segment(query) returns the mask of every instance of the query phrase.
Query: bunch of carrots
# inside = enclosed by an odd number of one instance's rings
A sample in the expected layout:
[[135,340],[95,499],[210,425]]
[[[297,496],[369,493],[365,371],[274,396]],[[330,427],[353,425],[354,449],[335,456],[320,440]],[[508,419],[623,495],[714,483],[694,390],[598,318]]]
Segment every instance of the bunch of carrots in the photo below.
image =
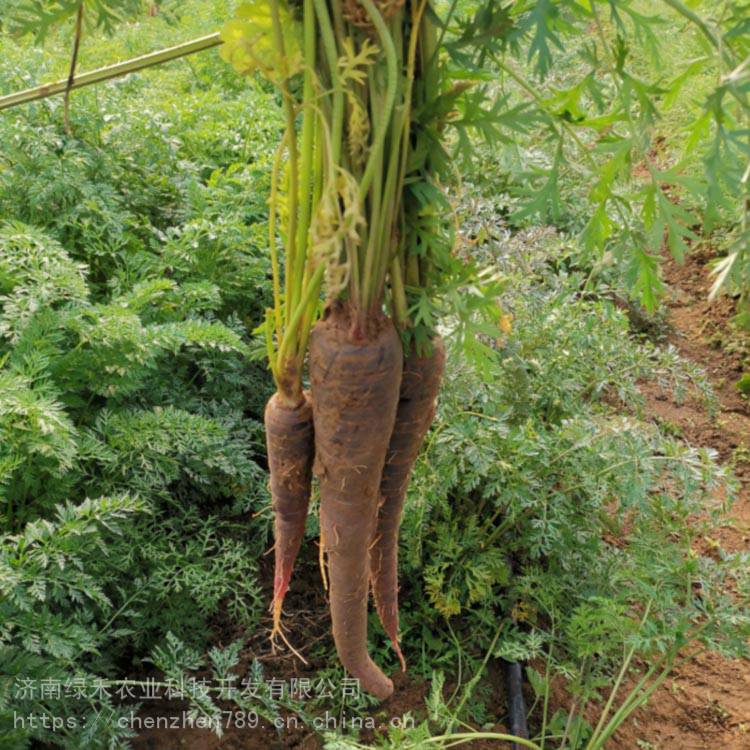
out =
[[[408,291],[425,287],[436,267],[429,250],[413,232],[415,208],[404,198],[409,181],[430,179],[430,161],[416,136],[416,113],[435,97],[437,35],[427,0],[300,0],[302,7],[287,0],[252,0],[242,5],[222,32],[224,58],[243,74],[259,72],[279,87],[287,126],[273,163],[268,234],[275,300],[263,327],[276,390],[264,411],[275,531],[275,565],[272,638],[283,637],[281,609],[304,533],[313,473],[320,485],[321,568],[329,596],[334,641],[343,666],[370,694],[385,700],[394,686],[367,653],[367,612],[370,587],[384,628],[405,668],[399,644],[397,561],[399,526],[410,474],[433,417],[446,355],[438,335],[410,335]],[[309,392],[302,387],[306,364],[309,371]]]

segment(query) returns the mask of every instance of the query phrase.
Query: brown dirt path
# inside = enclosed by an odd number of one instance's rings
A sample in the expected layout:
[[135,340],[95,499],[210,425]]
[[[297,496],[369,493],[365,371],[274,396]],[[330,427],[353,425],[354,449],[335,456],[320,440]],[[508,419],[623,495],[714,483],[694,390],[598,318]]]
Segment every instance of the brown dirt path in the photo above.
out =
[[[740,483],[739,493],[730,515],[731,524],[717,530],[708,544],[718,543],[728,551],[750,550],[750,402],[737,390],[736,383],[743,373],[750,371],[748,355],[734,349],[731,344],[729,320],[733,312],[733,301],[725,298],[708,303],[709,282],[707,263],[712,257],[705,252],[695,252],[680,266],[670,260],[665,265],[665,280],[669,286],[668,307],[671,330],[669,341],[684,357],[702,366],[713,386],[720,404],[718,412],[712,416],[696,396],[679,403],[653,383],[643,387],[649,414],[662,423],[667,423],[693,445],[715,449],[722,463],[731,465]],[[635,715],[621,731],[612,745],[615,750],[750,750],[750,662],[731,660],[708,654],[681,668],[655,693],[647,707]]]

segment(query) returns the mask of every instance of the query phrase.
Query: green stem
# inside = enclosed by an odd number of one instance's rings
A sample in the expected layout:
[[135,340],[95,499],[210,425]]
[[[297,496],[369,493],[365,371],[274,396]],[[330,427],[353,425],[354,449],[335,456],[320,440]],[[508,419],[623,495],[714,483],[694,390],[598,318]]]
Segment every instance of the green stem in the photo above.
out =
[[278,389],[280,389],[279,377],[278,360],[274,347],[273,337],[271,327],[273,311],[267,308],[266,313],[265,340],[266,346],[266,352],[273,377]]
[[[653,665],[632,690],[627,698],[600,733],[591,736],[586,750],[603,750],[605,744],[612,735],[631,714],[647,701],[653,693],[664,681],[672,669],[672,659],[666,655]],[[666,664],[658,675],[648,687],[644,689],[652,675],[658,671],[664,663]]]
[[447,730],[452,730],[473,690],[472,685],[475,685],[479,678],[485,671],[488,663],[493,653],[498,640],[505,624],[501,622],[497,629],[492,641],[476,674],[468,683],[461,700],[456,708],[452,713],[453,719],[448,723]]
[[554,647],[556,626],[554,614],[551,614],[550,633],[550,645],[546,661],[544,681],[544,694],[542,714],[542,721],[540,737],[541,746],[541,750],[545,750],[547,730],[547,726],[549,718],[549,708],[551,688],[551,679],[552,659]]
[[[289,324],[292,309],[296,301],[293,297],[292,283],[293,279],[293,270],[296,266],[297,205],[299,194],[299,176],[298,155],[295,125],[296,113],[293,99],[288,86],[288,80],[284,79],[280,84],[284,105],[288,138],[289,170],[288,202],[287,209],[288,218],[286,244],[285,301],[285,315],[286,321],[285,340],[294,333]],[[285,59],[285,48],[279,10],[278,0],[269,0],[272,22],[275,51],[281,60]]]
[[320,29],[323,46],[329,69],[333,91],[333,108],[331,120],[331,129],[332,151],[333,160],[336,165],[340,164],[344,114],[344,97],[338,70],[338,56],[335,37],[325,0],[313,0]]
[[315,95],[313,78],[316,59],[315,21],[313,0],[304,0],[304,47],[305,69],[303,92],[304,108],[301,144],[301,168],[299,180],[300,193],[299,198],[300,213],[297,231],[297,253],[293,269],[287,272],[292,272],[292,305],[296,304],[302,293],[308,235],[310,226],[313,190],[313,177],[312,170],[315,146],[314,137],[317,114],[311,105]]
[[[292,341],[294,337],[289,334],[296,331],[306,312],[308,306],[312,301],[317,299],[316,291],[319,291],[325,269],[324,265],[321,263],[315,270],[309,282],[303,292],[302,298],[296,307],[290,319],[285,337],[280,346],[277,359],[282,367],[292,354]],[[306,339],[304,332],[300,332],[299,340]]]
[[[370,196],[370,210],[367,227],[366,249],[362,265],[363,271],[362,285],[355,287],[356,296],[361,300],[360,314],[366,314],[371,307],[374,290],[374,277],[378,254],[383,252],[379,239],[381,234],[383,217],[382,210],[382,179],[383,171],[382,166],[383,152],[382,148],[375,157],[373,173],[374,177],[371,185]],[[382,106],[382,98],[376,88],[374,73],[371,68],[368,72],[371,91],[371,108],[373,113]]]
[[[404,144],[401,137],[404,130],[409,131],[408,125],[404,124],[407,116],[408,106],[403,90],[397,90],[397,95],[402,97],[403,104],[394,107],[390,130],[390,149],[387,167],[387,175],[382,200],[381,219],[378,228],[378,241],[381,249],[377,261],[370,303],[374,304],[381,299],[384,291],[385,280],[391,261],[397,253],[398,245],[394,246],[396,223],[402,201],[401,173],[402,161],[402,146],[408,147],[408,141]],[[395,20],[397,50],[402,50],[402,14],[400,11]],[[401,54],[397,64],[402,65]],[[403,84],[397,88],[403,89]]]
[[[623,680],[626,675],[636,651],[635,646],[632,646],[627,655],[620,670],[617,678],[602,712],[598,723],[591,737],[595,738],[602,728],[608,716]],[[649,601],[641,621],[641,628],[646,623],[653,603]]]
[[322,272],[319,274],[313,274],[312,279],[307,287],[308,293],[305,298],[308,302],[304,312],[301,325],[298,351],[297,358],[297,367],[301,370],[311,331],[318,305],[323,276]]
[[[396,254],[396,250],[393,246],[394,238],[394,227],[401,196],[395,191],[398,182],[399,160],[399,149],[400,139],[396,137],[393,144],[390,155],[385,186],[383,191],[381,217],[377,230],[378,244],[380,251],[376,259],[375,272],[370,293],[369,302],[371,306],[376,304],[383,294],[385,279],[390,263]],[[400,134],[400,118],[396,117],[397,121],[393,129],[394,134]]]
[[407,56],[406,91],[404,97],[404,109],[401,154],[401,165],[397,190],[399,194],[402,192],[407,168],[409,152],[409,141],[411,126],[411,118],[413,87],[415,72],[417,47],[420,35],[423,30],[422,19],[428,0],[421,0],[419,7],[414,7],[412,15],[412,26],[410,34]]
[[390,285],[392,296],[392,300],[394,319],[397,328],[401,329],[405,328],[408,322],[408,306],[402,274],[400,259],[398,255],[391,260],[390,275]]
[[274,312],[274,323],[277,339],[280,343],[282,333],[280,276],[276,238],[276,208],[278,189],[278,177],[283,149],[286,139],[286,132],[284,138],[277,149],[273,160],[269,201],[269,213],[268,224],[273,286]]
[[385,102],[379,126],[375,130],[375,136],[360,184],[360,200],[365,200],[377,166],[381,162],[387,128],[391,117],[396,98],[398,78],[397,58],[393,40],[379,11],[371,0],[360,0],[368,14],[378,34],[386,59],[387,78]]
[[502,741],[522,746],[531,750],[540,750],[539,746],[535,743],[529,740],[512,735],[502,733],[482,732],[468,732],[433,736],[427,739],[421,740],[419,745],[405,745],[405,750],[415,749],[423,745],[441,743],[449,740],[451,744],[444,747],[451,747],[466,743],[485,739],[489,740]]

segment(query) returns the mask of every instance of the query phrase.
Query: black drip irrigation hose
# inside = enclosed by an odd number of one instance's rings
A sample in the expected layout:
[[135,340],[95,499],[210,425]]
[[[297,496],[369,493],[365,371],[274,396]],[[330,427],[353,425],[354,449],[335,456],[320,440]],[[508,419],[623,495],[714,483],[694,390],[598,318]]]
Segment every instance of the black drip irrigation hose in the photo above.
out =
[[[529,735],[526,717],[527,713],[522,689],[523,685],[523,674],[522,665],[518,662],[511,662],[501,659],[500,662],[503,673],[509,724],[509,733],[523,739],[529,739]],[[512,743],[512,750],[520,750],[518,743]]]
[[[527,720],[527,712],[523,692],[523,668],[520,662],[513,662],[503,659],[499,659],[503,675],[508,715],[508,725],[509,733],[519,738],[529,740],[529,735]],[[515,571],[514,561],[510,557],[506,558],[511,577]],[[521,750],[520,746],[516,743],[511,743],[512,750]]]

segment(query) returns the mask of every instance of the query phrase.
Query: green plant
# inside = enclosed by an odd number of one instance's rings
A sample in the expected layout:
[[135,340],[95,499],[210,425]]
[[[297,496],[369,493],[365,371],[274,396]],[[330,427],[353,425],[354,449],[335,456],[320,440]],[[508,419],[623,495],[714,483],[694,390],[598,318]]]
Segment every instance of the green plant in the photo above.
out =
[[[98,712],[104,709],[117,712],[106,695],[81,702],[61,688],[73,680],[93,681],[96,677],[95,664],[98,653],[117,633],[113,627],[123,608],[106,588],[107,579],[94,573],[96,561],[114,538],[122,534],[130,516],[146,511],[145,502],[126,495],[58,506],[53,516],[28,523],[21,534],[3,534],[0,540],[0,653],[4,666],[0,686],[0,726],[11,747],[26,747],[29,737],[70,747],[89,745],[93,733],[101,743],[124,739],[129,733],[117,730],[115,723],[97,728]],[[74,722],[57,732],[50,726],[18,727],[13,717],[46,714],[71,718]],[[44,694],[40,686],[45,680],[60,685],[59,689]]]
[[[260,417],[269,384],[263,369],[247,361],[249,332],[258,324],[270,286],[260,249],[265,230],[267,179],[264,175],[275,112],[271,97],[261,91],[236,91],[236,99],[200,89],[189,70],[171,78],[175,92],[170,102],[143,80],[110,89],[103,97],[83,92],[72,116],[78,141],[60,135],[60,110],[40,104],[29,112],[4,114],[0,121],[3,145],[0,167],[0,367],[0,556],[3,560],[0,625],[3,667],[1,720],[15,749],[40,741],[70,748],[122,746],[129,734],[116,724],[122,712],[103,697],[87,702],[68,696],[39,702],[39,680],[112,684],[113,691],[170,631],[194,648],[204,649],[212,619],[225,616],[247,628],[256,628],[262,609],[257,561],[268,540],[267,496]],[[237,141],[235,127],[196,126],[194,139],[180,140],[182,118],[199,122],[203,113],[241,111],[250,101],[268,114],[266,127]],[[75,731],[54,731],[39,725],[12,726],[13,713],[73,717]],[[17,48],[3,39],[2,81],[24,68]],[[24,680],[36,682],[37,695],[26,700],[18,690]],[[45,533],[52,537],[35,547],[25,541]],[[250,530],[236,515],[257,514]],[[91,36],[91,50],[103,43]]]
[[[687,66],[682,57],[705,52],[699,39],[722,29],[731,55],[741,54],[746,41],[736,3],[722,3],[708,26],[678,2],[665,2],[677,15],[632,2],[564,4],[553,0],[474,9],[456,3],[439,6],[417,48],[439,41],[435,80],[415,61],[410,117],[401,109],[409,157],[402,191],[389,189],[386,163],[380,190],[370,190],[362,214],[372,227],[376,201],[401,200],[396,244],[406,303],[388,282],[383,306],[397,320],[409,313],[405,344],[421,349],[439,324],[454,346],[443,410],[431,435],[409,501],[401,576],[413,607],[403,617],[405,650],[413,667],[429,676],[434,666],[473,679],[441,721],[376,742],[444,744],[478,739],[459,723],[483,721],[482,657],[544,658],[539,700],[546,703],[544,681],[563,677],[576,701],[570,713],[550,714],[541,735],[565,733],[567,743],[597,741],[581,718],[587,701],[598,702],[631,651],[630,666],[675,653],[698,621],[706,645],[740,654],[747,613],[723,594],[732,580],[744,591],[739,558],[690,558],[689,546],[702,527],[692,521],[723,477],[706,453],[689,449],[638,419],[637,378],[654,377],[682,390],[706,384],[670,351],[631,345],[626,318],[607,301],[627,284],[653,305],[659,286],[657,254],[664,238],[677,256],[690,246],[700,209],[720,207],[721,238],[740,238],[736,196],[745,188],[732,160],[745,150],[740,122],[745,71],[718,80],[714,50]],[[242,530],[231,516],[267,505],[259,413],[273,385],[247,355],[269,347],[279,376],[284,353],[303,364],[306,335],[320,310],[313,276],[293,272],[297,263],[336,282],[339,267],[312,256],[315,206],[332,209],[333,247],[356,217],[346,201],[344,178],[305,189],[305,133],[313,120],[313,171],[322,151],[340,146],[343,166],[363,178],[367,151],[352,137],[326,141],[325,129],[339,100],[348,127],[363,113],[374,122],[365,144],[372,150],[388,73],[369,36],[356,31],[339,39],[333,66],[321,45],[315,65],[270,72],[281,94],[261,78],[242,85],[208,54],[81,94],[72,116],[76,141],[61,136],[61,109],[50,99],[1,119],[0,210],[11,219],[44,227],[3,226],[0,319],[3,403],[0,466],[6,528],[17,535],[66,499],[136,491],[152,512],[128,523],[128,545],[107,536],[106,549],[123,563],[112,573],[92,555],[81,563],[114,601],[117,633],[136,640],[137,659],[173,632],[154,657],[164,671],[199,662],[206,619],[227,603],[233,620],[256,624],[260,602],[255,563],[269,533],[267,511]],[[185,4],[185,24],[169,30],[160,19],[119,30],[106,45],[92,33],[81,53],[103,62],[180,38],[224,16],[223,3]],[[49,36],[67,49],[49,62],[30,46],[7,46],[0,85],[12,89],[32,75],[68,69],[66,26]],[[291,132],[299,137],[297,233],[290,231]],[[114,639],[90,671],[111,677],[121,668],[122,640]],[[611,716],[622,720],[656,682],[648,681],[638,693],[614,695]],[[371,234],[352,255],[366,270],[385,246]],[[692,179],[701,159],[692,153],[721,141],[705,179]],[[377,297],[381,266],[366,285],[352,285],[361,297]],[[741,289],[741,251],[724,281]],[[284,245],[274,274],[266,249]],[[260,346],[246,336],[264,318]],[[267,46],[262,59],[275,67],[282,59]],[[697,98],[705,93],[710,107],[696,119]],[[411,35],[394,46],[407,62]],[[658,75],[649,56],[662,48]],[[377,635],[378,659],[391,659]],[[497,617],[509,622],[495,642]],[[540,233],[546,245],[528,248]]]

